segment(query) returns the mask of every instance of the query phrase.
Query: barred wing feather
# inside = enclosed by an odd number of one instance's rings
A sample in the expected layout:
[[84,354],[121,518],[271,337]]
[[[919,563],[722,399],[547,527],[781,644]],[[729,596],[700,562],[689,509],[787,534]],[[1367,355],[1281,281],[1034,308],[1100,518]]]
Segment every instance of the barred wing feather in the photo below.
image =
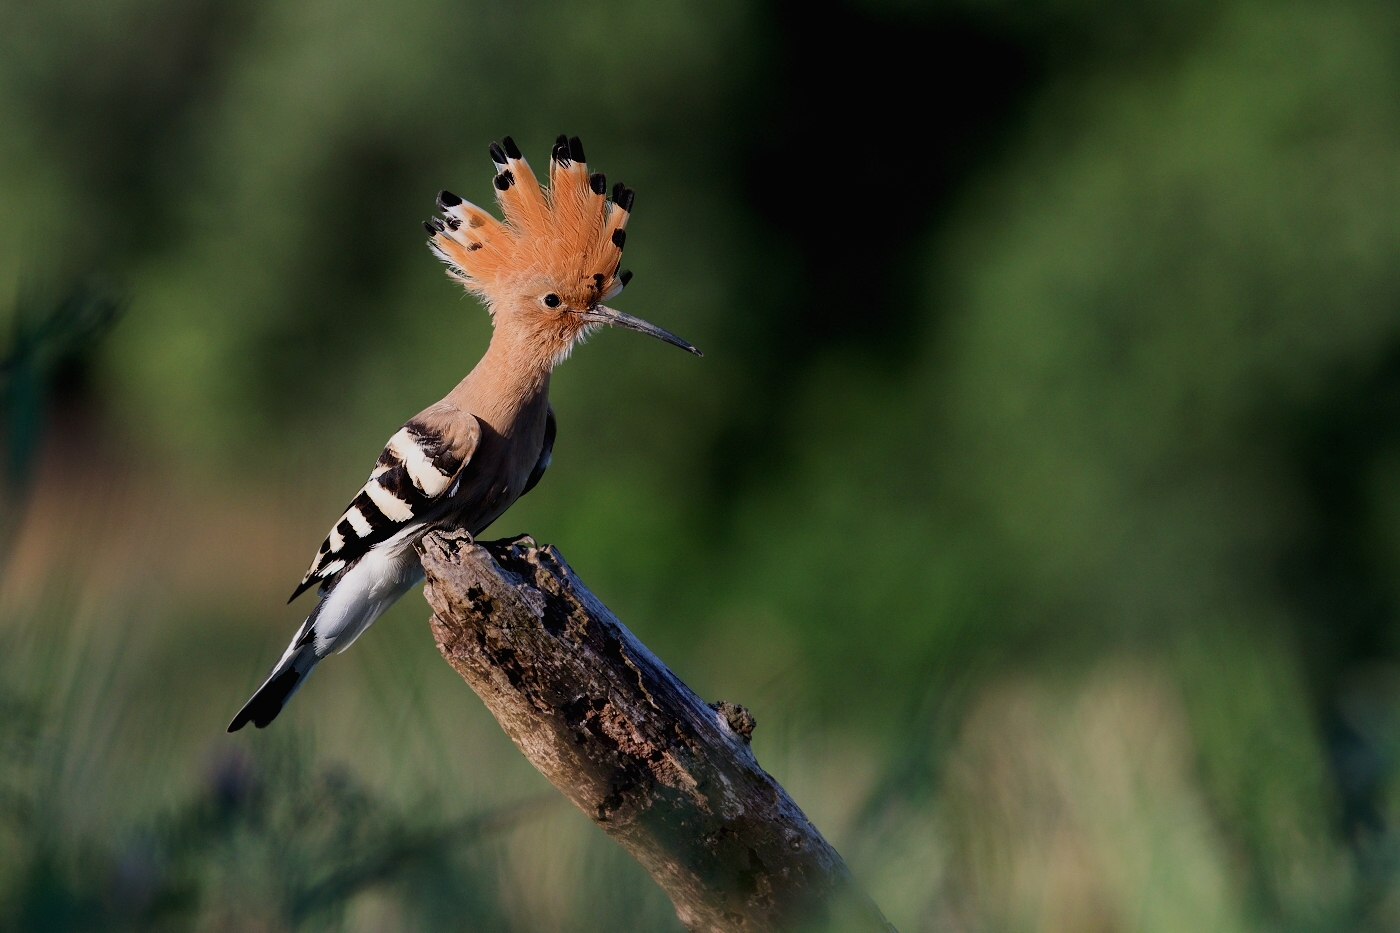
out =
[[324,540],[316,556],[289,602],[317,583],[330,580],[377,544],[387,540],[416,520],[422,520],[449,491],[474,452],[480,437],[480,423],[473,417],[465,420],[465,427],[450,435],[418,418],[409,421],[388,441],[371,475]]

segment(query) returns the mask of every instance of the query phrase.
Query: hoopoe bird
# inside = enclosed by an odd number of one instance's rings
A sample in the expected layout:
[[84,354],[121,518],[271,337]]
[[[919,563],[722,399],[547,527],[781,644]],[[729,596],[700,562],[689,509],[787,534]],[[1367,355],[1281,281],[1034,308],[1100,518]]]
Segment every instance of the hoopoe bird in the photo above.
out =
[[694,346],[664,329],[606,306],[632,278],[619,268],[635,192],[619,183],[608,200],[605,175],[588,171],[580,139],[559,136],[552,153],[545,191],[509,136],[489,148],[496,169],[494,187],[504,220],[444,190],[436,199],[442,216],[424,223],[432,252],[447,265],[448,274],[484,303],[494,323],[489,347],[475,368],[442,399],[416,415],[390,438],[367,481],[328,534],[291,599],[319,583],[319,599],[264,683],[231,721],[227,731],[237,731],[250,722],[262,729],[277,716],[317,663],[333,651],[344,651],[391,605],[424,578],[416,543],[436,529],[465,529],[475,537],[539,482],[551,461],[557,422],[547,397],[551,373],[589,333],[606,324],[643,332],[701,356]]

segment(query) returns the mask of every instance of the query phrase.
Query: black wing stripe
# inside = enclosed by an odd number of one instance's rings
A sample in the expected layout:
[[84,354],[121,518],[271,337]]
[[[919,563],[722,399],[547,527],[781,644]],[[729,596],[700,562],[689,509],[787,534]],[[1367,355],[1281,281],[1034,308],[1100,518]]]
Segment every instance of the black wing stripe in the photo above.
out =
[[347,541],[352,541],[357,536],[348,519],[343,518],[334,528],[332,537],[327,540],[331,542],[331,553],[339,553]]
[[420,514],[432,499],[414,483],[406,467],[402,464],[397,464],[390,467],[376,477],[374,481],[401,502],[415,514]]

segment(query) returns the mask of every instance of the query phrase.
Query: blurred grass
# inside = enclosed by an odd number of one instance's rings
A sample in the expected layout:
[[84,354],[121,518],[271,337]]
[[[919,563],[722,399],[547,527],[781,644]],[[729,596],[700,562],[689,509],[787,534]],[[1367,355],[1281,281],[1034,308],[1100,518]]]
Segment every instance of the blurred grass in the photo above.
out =
[[[1396,570],[1400,568],[1400,90],[1394,10],[1372,2],[910,0],[837,3],[409,3],[0,0],[0,307],[10,307],[3,358],[43,360],[5,388],[10,477],[0,611],[0,924],[12,929],[676,930],[665,898],[578,812],[524,803],[549,790],[436,654],[414,594],[317,676],[270,732],[226,738],[221,729],[301,617],[281,600],[389,432],[466,373],[490,336],[484,313],[445,280],[416,232],[442,186],[489,204],[487,141],[510,132],[538,163],[560,129],[582,136],[592,165],[638,189],[626,307],[697,342],[704,362],[620,333],[601,334],[560,369],[552,388],[561,430],[549,478],[492,530],[554,542],[598,593],[701,694],[752,708],[757,754],[836,844],[900,930],[1384,930],[1399,924],[1396,756],[1400,741]],[[116,308],[123,316],[103,339],[29,340],[73,309]]]

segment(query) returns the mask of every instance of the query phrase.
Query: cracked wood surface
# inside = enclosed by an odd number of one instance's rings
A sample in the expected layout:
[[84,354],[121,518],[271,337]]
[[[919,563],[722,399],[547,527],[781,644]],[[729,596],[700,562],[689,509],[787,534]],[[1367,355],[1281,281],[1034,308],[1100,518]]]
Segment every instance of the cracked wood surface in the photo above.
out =
[[841,858],[775,780],[760,768],[747,742],[755,721],[744,708],[726,702],[708,706],[626,629],[580,581],[553,546],[537,547],[531,539],[477,543],[461,532],[430,534],[421,545],[434,638],[441,653],[477,694],[533,765],[644,867],[671,898],[683,925],[698,933],[750,933],[809,930],[892,933],[893,928],[854,883]]

